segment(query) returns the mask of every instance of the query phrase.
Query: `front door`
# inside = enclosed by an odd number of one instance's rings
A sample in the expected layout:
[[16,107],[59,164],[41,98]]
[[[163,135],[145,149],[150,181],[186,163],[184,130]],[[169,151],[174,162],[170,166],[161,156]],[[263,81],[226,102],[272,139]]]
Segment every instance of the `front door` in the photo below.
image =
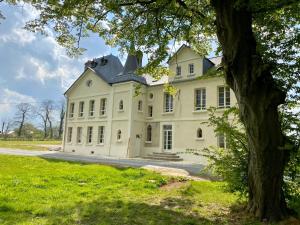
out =
[[172,125],[163,125],[163,148],[165,151],[169,151],[172,150]]

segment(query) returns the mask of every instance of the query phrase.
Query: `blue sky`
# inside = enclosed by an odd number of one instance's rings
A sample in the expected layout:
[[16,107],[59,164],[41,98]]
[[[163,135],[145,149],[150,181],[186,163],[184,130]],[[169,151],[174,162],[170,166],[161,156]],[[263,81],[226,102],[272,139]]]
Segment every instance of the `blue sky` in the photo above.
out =
[[56,43],[53,35],[43,36],[29,32],[23,29],[25,22],[36,17],[37,13],[32,7],[26,5],[23,7],[2,5],[0,9],[7,19],[1,21],[0,28],[0,116],[0,120],[6,117],[12,117],[14,112],[15,103],[26,102],[40,102],[46,99],[51,99],[57,102],[61,101],[64,92],[76,78],[80,75],[83,70],[84,62],[90,59],[111,53],[115,55],[119,55],[117,51],[105,45],[104,41],[95,35],[92,36],[87,39],[82,41],[81,45],[88,50],[83,55],[78,58],[74,59],[68,57],[64,49]]

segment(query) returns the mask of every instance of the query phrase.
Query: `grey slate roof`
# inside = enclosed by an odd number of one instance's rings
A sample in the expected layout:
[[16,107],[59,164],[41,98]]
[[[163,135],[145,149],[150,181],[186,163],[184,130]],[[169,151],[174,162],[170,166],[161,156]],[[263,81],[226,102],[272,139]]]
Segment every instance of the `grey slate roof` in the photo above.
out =
[[96,62],[96,66],[94,67],[93,68],[92,64],[87,65],[96,72],[96,74],[109,84],[113,84],[118,83],[130,81],[135,81],[143,84],[147,84],[147,83],[144,77],[134,74],[134,72],[139,66],[139,64],[136,56],[130,55],[128,56],[124,67],[123,66],[118,57],[112,55],[108,55],[101,58],[94,59],[93,61]]

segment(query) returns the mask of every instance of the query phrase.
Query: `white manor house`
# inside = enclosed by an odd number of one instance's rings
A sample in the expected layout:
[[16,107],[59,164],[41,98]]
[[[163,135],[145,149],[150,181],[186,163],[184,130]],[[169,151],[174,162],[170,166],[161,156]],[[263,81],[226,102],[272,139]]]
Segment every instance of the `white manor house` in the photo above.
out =
[[[202,79],[198,79],[209,69],[219,64],[220,58],[208,59],[199,55],[188,46],[184,45],[168,60],[170,70],[174,72],[174,76],[164,77],[159,80],[155,80],[149,76],[139,76],[134,74],[135,70],[141,66],[142,59],[129,54],[124,67],[117,56],[109,55],[86,62],[84,71],[65,93],[67,101],[67,106],[63,144],[63,151],[76,154],[89,155],[113,156],[122,158],[137,157],[167,158],[167,154],[174,160],[193,160],[197,157],[190,154],[181,154],[177,157],[176,152],[183,152],[187,149],[200,149],[204,147],[213,146],[225,147],[224,136],[215,134],[213,128],[203,124],[209,117],[207,107],[217,107],[220,112],[236,103],[233,91],[226,87],[224,78],[208,76]],[[178,90],[175,96],[164,91],[165,83],[170,83]],[[141,85],[138,96],[136,90],[137,85]]]

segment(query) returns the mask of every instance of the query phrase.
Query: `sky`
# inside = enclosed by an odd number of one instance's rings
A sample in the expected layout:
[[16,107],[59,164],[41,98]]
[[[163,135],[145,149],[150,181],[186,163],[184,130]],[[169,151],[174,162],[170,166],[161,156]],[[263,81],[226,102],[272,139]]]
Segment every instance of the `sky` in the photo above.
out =
[[63,93],[83,71],[84,64],[87,60],[109,54],[119,55],[117,50],[105,45],[104,41],[95,35],[86,39],[81,42],[81,47],[88,49],[83,55],[77,58],[69,58],[66,53],[65,49],[57,44],[53,35],[44,36],[27,31],[23,29],[25,22],[36,17],[38,15],[37,11],[28,5],[20,6],[15,6],[1,5],[0,9],[7,19],[1,21],[0,28],[0,120],[13,116],[15,105],[21,102],[31,102],[37,104],[43,100],[50,99],[56,102],[60,102],[64,98]]

